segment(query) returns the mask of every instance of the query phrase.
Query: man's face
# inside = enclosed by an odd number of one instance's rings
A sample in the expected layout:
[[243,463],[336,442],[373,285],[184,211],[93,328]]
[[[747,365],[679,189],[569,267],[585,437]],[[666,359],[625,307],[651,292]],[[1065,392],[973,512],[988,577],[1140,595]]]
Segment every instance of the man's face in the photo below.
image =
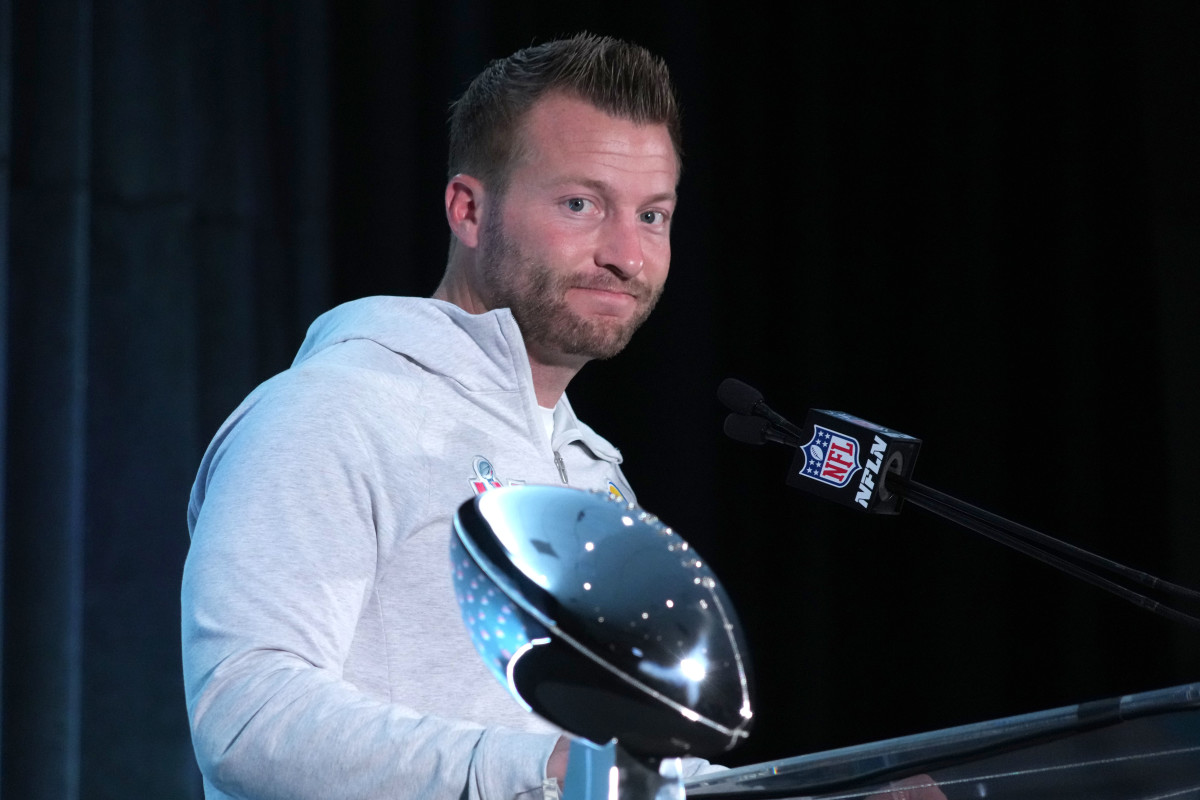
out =
[[664,125],[642,125],[612,117],[581,100],[554,94],[537,102],[528,114],[523,130],[526,157],[514,166],[501,206],[489,209],[480,234],[480,264],[489,307],[509,307],[520,326],[531,356],[545,363],[578,363],[595,358],[608,358],[620,351],[648,316],[664,287],[670,260],[669,233],[679,169],[669,133]]

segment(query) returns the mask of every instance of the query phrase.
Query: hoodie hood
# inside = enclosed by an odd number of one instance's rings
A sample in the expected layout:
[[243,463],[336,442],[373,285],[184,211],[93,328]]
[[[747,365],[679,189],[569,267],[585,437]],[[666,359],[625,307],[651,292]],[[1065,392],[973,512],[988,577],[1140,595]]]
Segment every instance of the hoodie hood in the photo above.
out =
[[[369,340],[420,365],[423,369],[454,381],[473,392],[528,392],[533,397],[532,375],[521,331],[507,307],[480,314],[470,314],[452,303],[430,298],[378,296],[349,301],[330,310],[314,320],[291,366],[298,366],[334,345],[353,340]],[[552,447],[556,449],[572,441],[582,441],[596,456],[617,464],[623,461],[620,451],[576,417],[565,393],[555,406],[555,430]]]
[[509,309],[500,309],[481,314],[471,314],[450,303],[429,298],[379,296],[359,299],[342,304],[324,313],[313,322],[293,362],[297,366],[333,345],[352,340],[369,340],[414,361],[433,373],[452,379],[473,391],[518,391],[523,377],[532,383],[532,377],[522,336]]

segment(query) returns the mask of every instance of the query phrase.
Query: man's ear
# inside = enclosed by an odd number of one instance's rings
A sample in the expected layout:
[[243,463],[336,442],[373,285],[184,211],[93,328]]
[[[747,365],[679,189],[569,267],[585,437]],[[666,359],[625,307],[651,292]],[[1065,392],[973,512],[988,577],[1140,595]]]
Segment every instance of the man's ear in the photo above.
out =
[[466,247],[473,248],[477,247],[482,221],[482,215],[485,193],[482,183],[477,179],[469,175],[460,173],[450,178],[445,191],[445,208],[449,227],[456,238]]

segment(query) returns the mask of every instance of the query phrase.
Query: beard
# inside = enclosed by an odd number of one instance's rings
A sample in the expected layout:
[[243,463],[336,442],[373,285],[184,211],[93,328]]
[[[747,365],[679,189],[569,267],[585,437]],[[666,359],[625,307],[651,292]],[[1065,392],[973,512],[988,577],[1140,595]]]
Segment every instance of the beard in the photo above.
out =
[[[482,281],[490,296],[490,308],[509,308],[521,330],[527,345],[533,344],[543,350],[569,356],[604,360],[619,353],[649,316],[662,293],[662,285],[656,288],[634,279],[623,280],[610,272],[567,274],[556,272],[544,263],[524,252],[516,242],[506,235],[498,214],[489,215],[481,232],[480,253]],[[580,315],[567,304],[566,293],[571,288],[601,289],[632,294],[639,305],[633,315],[626,319]]]

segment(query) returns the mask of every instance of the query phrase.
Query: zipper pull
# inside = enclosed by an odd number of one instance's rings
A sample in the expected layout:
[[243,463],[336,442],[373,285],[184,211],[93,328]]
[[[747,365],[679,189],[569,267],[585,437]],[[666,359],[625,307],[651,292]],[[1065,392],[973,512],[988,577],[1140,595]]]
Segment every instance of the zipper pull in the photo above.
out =
[[554,462],[558,470],[561,479],[564,484],[568,484],[568,478],[564,461],[558,451],[554,451]]

